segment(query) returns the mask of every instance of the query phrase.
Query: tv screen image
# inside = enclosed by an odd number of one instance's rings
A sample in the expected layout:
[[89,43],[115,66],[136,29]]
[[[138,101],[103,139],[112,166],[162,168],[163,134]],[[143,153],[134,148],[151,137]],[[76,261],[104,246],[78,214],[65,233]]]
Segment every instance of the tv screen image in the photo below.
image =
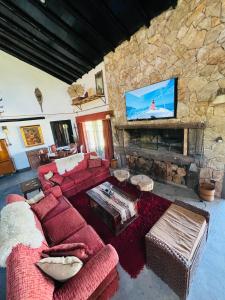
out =
[[141,120],[151,119],[176,118],[176,78],[172,78],[167,80],[144,87],[135,90],[129,91],[125,93],[126,105],[126,113],[128,121]]

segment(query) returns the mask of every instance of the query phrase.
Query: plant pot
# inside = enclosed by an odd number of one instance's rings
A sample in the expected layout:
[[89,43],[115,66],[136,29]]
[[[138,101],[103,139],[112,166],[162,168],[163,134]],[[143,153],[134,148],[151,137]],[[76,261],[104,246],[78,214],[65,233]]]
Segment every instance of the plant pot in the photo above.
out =
[[110,164],[112,169],[116,169],[118,165],[118,163],[117,159],[111,159],[111,164]]
[[199,195],[201,199],[208,201],[212,201],[214,200],[215,190],[215,185],[210,183],[202,183],[199,187]]

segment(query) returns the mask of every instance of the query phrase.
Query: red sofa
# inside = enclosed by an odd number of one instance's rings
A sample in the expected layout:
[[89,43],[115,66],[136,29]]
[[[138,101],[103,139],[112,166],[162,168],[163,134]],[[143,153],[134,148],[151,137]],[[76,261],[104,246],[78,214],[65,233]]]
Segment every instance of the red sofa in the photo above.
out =
[[[44,300],[52,299],[57,300],[108,299],[116,291],[118,284],[118,276],[116,268],[118,261],[118,256],[116,250],[110,245],[105,245],[101,239],[90,225],[89,226],[78,212],[62,194],[60,187],[57,186],[50,189],[45,193],[51,193],[58,199],[59,204],[50,211],[44,218],[41,223],[35,215],[36,225],[42,233],[45,232],[46,238],[40,248],[35,249],[19,244],[12,251],[7,260],[7,300]],[[60,285],[55,284],[52,280],[36,267],[35,263],[40,260],[42,250],[50,247],[48,246],[62,243],[84,242],[93,253],[92,254],[79,272],[72,278]],[[26,200],[21,196],[12,194],[7,196],[6,203],[11,203],[15,201],[22,201]]]
[[[93,168],[88,168],[88,161],[91,155],[96,155],[96,153],[93,152],[89,153],[85,153],[84,158],[74,169],[60,176],[64,179],[60,185],[61,189],[63,193],[66,197],[70,197],[74,195],[83,190],[95,185],[103,181],[110,176],[109,167],[110,164],[108,160],[102,159],[102,166]],[[58,173],[55,161],[50,163],[42,166],[38,167],[38,177],[41,183],[43,190],[46,190],[52,187],[51,181],[44,178],[44,174],[49,173],[47,172],[52,171],[54,175]]]

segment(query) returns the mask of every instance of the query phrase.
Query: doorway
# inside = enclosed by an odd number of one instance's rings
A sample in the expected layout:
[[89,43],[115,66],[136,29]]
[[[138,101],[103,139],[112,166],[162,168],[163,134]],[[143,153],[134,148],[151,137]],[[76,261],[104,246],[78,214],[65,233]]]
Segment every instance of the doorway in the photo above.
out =
[[53,135],[54,141],[57,146],[57,147],[61,147],[69,145],[70,143],[74,143],[74,140],[72,127],[71,120],[62,120],[58,121],[51,121],[50,123]]
[[86,145],[89,152],[95,152],[99,155],[97,156],[104,158],[105,156],[104,150],[105,146],[104,138],[103,133],[103,124],[102,120],[99,120],[95,121],[90,121],[84,122],[85,129],[86,135]]

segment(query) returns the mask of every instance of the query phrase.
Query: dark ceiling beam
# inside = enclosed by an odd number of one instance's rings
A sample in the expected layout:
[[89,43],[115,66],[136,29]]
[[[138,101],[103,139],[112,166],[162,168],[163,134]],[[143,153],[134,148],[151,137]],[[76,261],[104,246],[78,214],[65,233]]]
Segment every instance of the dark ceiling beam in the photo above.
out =
[[48,54],[49,53],[66,65],[74,72],[77,73],[78,76],[82,76],[83,72],[86,72],[86,69],[81,65],[76,62],[61,52],[50,46],[49,46],[31,32],[22,27],[17,23],[16,23],[11,19],[4,15],[3,16],[0,12],[0,25],[5,28],[7,28],[10,32],[10,30],[22,37],[28,41],[33,44],[33,46],[40,49],[44,51]]
[[63,72],[56,67],[49,64],[45,64],[47,63],[41,59],[36,57],[27,51],[17,45],[13,43],[8,39],[1,37],[0,42],[0,47],[3,48],[7,49],[16,54],[20,56],[19,59],[21,59],[26,62],[27,62],[36,67],[45,71],[46,72],[50,73],[54,76],[58,78],[64,78],[64,82],[65,81],[70,83],[74,81],[74,78]]
[[66,76],[71,77],[75,80],[79,78],[79,76],[69,72],[69,70],[64,68],[63,64],[62,64],[56,61],[53,62],[51,56],[46,56],[46,55],[39,52],[35,49],[28,44],[30,43],[25,42],[21,39],[18,40],[16,36],[8,31],[7,33],[3,28],[0,28],[0,37],[5,40],[8,41],[6,44],[10,43],[14,45],[17,49],[18,47],[21,49],[25,51],[31,55],[31,57],[33,57],[44,63],[48,66],[54,68],[58,73]]
[[109,17],[110,17],[113,22],[118,29],[119,27],[119,29],[123,35],[124,35],[125,39],[129,40],[131,35],[130,34],[128,30],[125,25],[121,23],[121,22],[118,18],[113,12],[110,8],[105,2],[104,0],[98,1],[94,0],[90,0],[93,5],[102,13],[100,14],[104,14]]
[[71,27],[65,22],[57,15],[51,10],[50,9],[48,5],[44,6],[39,2],[35,0],[29,0],[32,4],[34,6],[39,10],[40,10],[42,14],[43,14],[53,22],[59,26],[61,28],[69,35],[75,38],[77,43],[78,42],[80,41],[87,49],[92,49],[96,54],[96,55],[100,53],[98,52],[102,52],[102,49],[98,49],[92,44],[83,36],[78,33],[75,29]]
[[2,45],[0,42],[0,50],[1,50],[17,58],[22,61],[31,65],[53,76],[68,84],[71,84],[72,82],[72,80],[59,75],[59,74],[54,73],[53,71],[50,71],[46,68],[37,63],[34,62],[34,61],[27,58],[25,58],[13,49],[5,45]]
[[95,66],[89,59],[85,57],[75,49],[69,44],[65,42],[60,38],[53,33],[51,32],[39,22],[30,16],[20,8],[14,3],[8,0],[0,0],[0,3],[11,11],[17,16],[34,28],[40,32],[45,36],[56,43],[60,46],[65,49],[72,54],[72,55],[80,60],[80,63],[83,63],[87,70],[88,71]]
[[0,36],[10,39],[12,42],[16,42],[15,41],[29,52],[37,57],[41,57],[39,58],[43,60],[48,64],[50,64],[54,66],[57,66],[58,69],[61,70],[66,73],[70,76],[75,77],[73,78],[78,79],[80,75],[76,73],[74,73],[71,69],[66,67],[66,65],[54,59],[51,55],[47,54],[43,51],[37,48],[33,47],[32,43],[28,42],[29,41],[24,40],[24,38],[13,33],[10,29],[6,29],[2,27],[0,27]]
[[88,28],[89,32],[90,30],[94,36],[97,36],[104,41],[104,43],[108,46],[110,50],[113,50],[117,45],[111,40],[109,36],[106,37],[106,36],[101,33],[95,28],[94,24],[91,24],[86,17],[77,10],[71,3],[66,0],[63,0],[63,4],[66,11],[74,16],[79,22],[79,23]]
[[138,0],[134,0],[134,3],[137,9],[142,17],[145,26],[148,27],[150,26],[150,17],[147,12],[143,7],[141,4],[142,3]]

